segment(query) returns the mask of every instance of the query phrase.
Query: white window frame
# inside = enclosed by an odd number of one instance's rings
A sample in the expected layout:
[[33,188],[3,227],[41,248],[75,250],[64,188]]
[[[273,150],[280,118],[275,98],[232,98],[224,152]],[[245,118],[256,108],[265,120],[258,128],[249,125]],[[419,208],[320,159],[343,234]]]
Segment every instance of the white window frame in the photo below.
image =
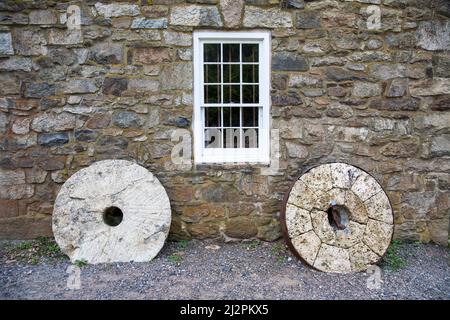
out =
[[[270,87],[271,45],[271,36],[270,31],[222,32],[194,30],[193,39],[194,86],[194,107],[193,122],[194,144],[194,163],[198,164],[207,163],[247,163],[270,164]],[[259,137],[258,148],[247,149],[243,148],[204,148],[204,124],[201,107],[203,102],[203,43],[213,41],[219,43],[229,43],[235,41],[243,41],[256,42],[260,43],[259,50],[259,105],[262,109],[259,125]]]

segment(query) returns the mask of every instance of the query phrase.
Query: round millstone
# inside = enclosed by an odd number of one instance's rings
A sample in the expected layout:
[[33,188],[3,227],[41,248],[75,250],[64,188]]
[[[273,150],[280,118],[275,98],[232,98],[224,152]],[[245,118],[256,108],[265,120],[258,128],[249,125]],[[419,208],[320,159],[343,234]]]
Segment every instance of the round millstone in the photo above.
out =
[[366,172],[353,166],[343,163],[329,163],[312,168],[298,179],[286,195],[281,214],[281,224],[288,246],[294,254],[311,266],[319,270],[327,272],[343,273],[367,270],[369,266],[378,262],[386,251],[391,241],[393,232],[393,215],[389,199],[378,182]]
[[168,235],[171,221],[171,211],[169,198],[164,188],[157,178],[146,169],[132,162],[121,160],[107,160],[97,162],[75,173],[63,185],[55,201],[52,226],[55,239],[62,251],[70,257],[71,261],[84,260],[91,264],[113,262],[148,261],[154,258],[162,248]]

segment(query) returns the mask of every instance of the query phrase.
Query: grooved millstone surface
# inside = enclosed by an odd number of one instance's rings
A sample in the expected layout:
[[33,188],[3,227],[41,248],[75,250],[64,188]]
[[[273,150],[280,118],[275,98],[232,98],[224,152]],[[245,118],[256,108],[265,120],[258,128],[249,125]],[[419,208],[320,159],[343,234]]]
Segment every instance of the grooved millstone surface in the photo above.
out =
[[[154,258],[162,248],[168,235],[171,219],[171,210],[168,196],[164,188],[156,177],[146,169],[132,162],[121,160],[106,160],[97,162],[77,172],[64,183],[55,201],[53,216],[53,232],[56,240],[62,251],[68,255],[72,262],[83,259],[92,264],[109,262],[148,261]],[[104,222],[103,213],[105,209],[113,206],[119,208],[123,211],[123,218],[120,224],[113,226],[108,225]]]
[[[333,163],[316,166],[299,178],[286,196],[285,206],[282,210],[281,217],[282,228],[288,245],[295,254],[308,264],[319,270],[327,272],[345,273],[366,270],[369,266],[374,264],[384,255],[391,241],[393,232],[393,215],[389,199],[382,188],[374,178],[359,168],[343,163]],[[341,222],[345,220],[345,229],[341,230],[333,227],[329,220],[328,213],[331,203],[346,209],[347,220],[341,214]]]

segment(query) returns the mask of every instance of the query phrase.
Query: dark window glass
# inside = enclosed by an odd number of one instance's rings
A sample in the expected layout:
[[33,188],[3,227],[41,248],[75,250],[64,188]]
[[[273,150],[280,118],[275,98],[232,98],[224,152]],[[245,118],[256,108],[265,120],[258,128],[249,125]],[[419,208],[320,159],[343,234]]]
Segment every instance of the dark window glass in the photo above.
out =
[[260,66],[251,64],[252,65],[245,65],[245,64],[241,67],[243,67],[243,82],[246,83],[258,83],[259,81],[259,67]]
[[221,119],[220,121],[221,113],[221,108],[217,107],[209,107],[205,108],[205,127],[220,127],[221,125]]
[[224,64],[223,67],[223,82],[226,83],[239,83],[240,81],[240,65],[238,64]]
[[258,44],[242,44],[242,61],[245,62],[258,62],[259,55],[258,50]]
[[240,108],[238,107],[224,107],[223,110],[223,126],[226,127],[239,127],[240,125]]
[[258,125],[258,116],[259,108],[257,107],[244,107],[242,108],[243,126],[246,127],[257,127]]
[[224,94],[223,99],[223,103],[240,103],[240,86],[238,85],[225,85],[223,86]]
[[220,44],[204,44],[204,61],[207,62],[220,62]]
[[221,98],[220,85],[205,85],[204,88],[204,99],[205,103],[220,103]]
[[223,44],[223,62],[239,62],[239,55],[240,48],[239,50],[240,45],[238,44]]
[[243,103],[259,103],[259,86],[257,85],[243,85]]
[[220,73],[221,71],[221,66],[218,64],[205,64],[204,67],[204,79],[205,83],[220,83],[221,81]]

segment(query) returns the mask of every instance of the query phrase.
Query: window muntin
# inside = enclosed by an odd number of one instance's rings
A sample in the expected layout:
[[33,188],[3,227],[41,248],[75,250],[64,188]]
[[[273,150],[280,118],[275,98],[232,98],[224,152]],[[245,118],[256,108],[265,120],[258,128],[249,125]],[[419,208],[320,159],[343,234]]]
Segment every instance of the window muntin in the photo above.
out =
[[235,37],[227,33],[204,33],[200,32],[194,35],[194,64],[195,86],[194,98],[195,102],[194,128],[195,158],[196,162],[268,162],[268,146],[269,70],[269,33],[233,33]]

